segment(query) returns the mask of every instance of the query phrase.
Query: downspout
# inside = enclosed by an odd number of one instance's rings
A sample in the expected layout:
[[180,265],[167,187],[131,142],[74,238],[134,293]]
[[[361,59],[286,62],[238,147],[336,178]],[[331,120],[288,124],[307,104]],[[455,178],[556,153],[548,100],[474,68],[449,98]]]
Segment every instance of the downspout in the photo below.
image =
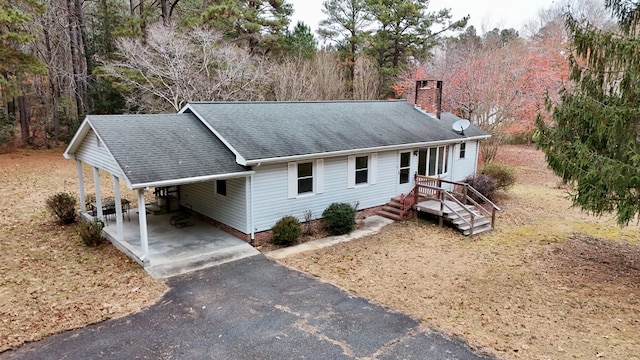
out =
[[474,164],[474,177],[477,172],[477,168],[478,164],[480,149],[480,140],[477,140],[476,143],[475,161]]
[[249,218],[250,224],[250,245],[254,246],[255,242],[255,237],[254,216],[254,195],[253,178],[253,174],[249,176],[250,186],[250,220]]
[[[250,175],[250,228],[251,226],[250,233],[250,245],[254,246],[255,242],[255,237],[254,214],[254,178],[255,170],[254,173]],[[261,163],[259,163],[255,165],[252,169],[253,170],[261,165]]]

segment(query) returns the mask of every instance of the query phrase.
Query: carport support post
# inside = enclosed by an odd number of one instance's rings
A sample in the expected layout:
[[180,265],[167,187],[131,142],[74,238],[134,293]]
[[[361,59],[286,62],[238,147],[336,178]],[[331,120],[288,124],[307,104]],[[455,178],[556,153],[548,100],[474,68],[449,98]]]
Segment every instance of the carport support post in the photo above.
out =
[[144,195],[144,189],[137,189],[137,197],[139,218],[140,236],[141,245],[143,252],[142,261],[146,262],[148,259],[149,252],[147,226],[146,209]]
[[84,212],[87,210],[86,205],[86,200],[84,184],[83,172],[82,163],[80,160],[76,160],[78,175],[79,192],[80,202],[80,212]]
[[123,227],[123,220],[121,198],[121,193],[119,183],[119,179],[114,175],[112,175],[113,186],[114,190],[114,196],[115,204],[116,218],[117,236],[119,240],[124,240]]
[[104,220],[102,204],[102,199],[101,194],[100,183],[99,170],[97,167],[93,167],[94,186],[95,188],[95,197],[97,213],[97,218],[100,220]]

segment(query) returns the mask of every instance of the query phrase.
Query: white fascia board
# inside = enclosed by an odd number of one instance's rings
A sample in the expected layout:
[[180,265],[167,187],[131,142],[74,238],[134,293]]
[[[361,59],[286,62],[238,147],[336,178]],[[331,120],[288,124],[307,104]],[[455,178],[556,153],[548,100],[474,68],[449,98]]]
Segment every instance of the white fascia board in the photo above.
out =
[[72,139],[69,143],[63,154],[65,159],[75,159],[75,152],[88,132],[92,128],[88,121],[88,117],[85,118],[74,135]]
[[228,141],[215,129],[197,112],[192,108],[190,104],[187,104],[177,113],[182,114],[188,109],[218,138],[235,156],[235,161],[240,165],[247,166],[247,161]]
[[227,174],[211,175],[179,179],[175,179],[153,182],[136,184],[128,185],[129,188],[133,190],[142,188],[153,187],[164,187],[168,186],[181,185],[218,180],[237,178],[244,177],[248,177],[256,173],[254,171],[248,171],[244,172]]
[[405,144],[358,149],[343,150],[339,151],[318,153],[301,155],[260,159],[250,160],[246,162],[246,166],[254,166],[262,164],[298,161],[319,158],[325,158],[362,153],[367,153],[388,151],[437,146],[449,144],[455,144],[466,141],[482,140],[490,137],[490,135],[482,135],[484,136],[479,136],[444,140],[420,143]]

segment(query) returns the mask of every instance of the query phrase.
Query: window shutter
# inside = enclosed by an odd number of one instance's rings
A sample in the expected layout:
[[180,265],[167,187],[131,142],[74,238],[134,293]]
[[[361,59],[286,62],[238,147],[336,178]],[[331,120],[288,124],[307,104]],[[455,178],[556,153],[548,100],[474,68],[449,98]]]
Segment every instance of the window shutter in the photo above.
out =
[[355,155],[348,156],[348,179],[347,177],[348,182],[347,187],[350,188],[354,188],[355,186],[355,157]]
[[315,173],[315,193],[323,193],[324,173],[324,160],[319,158],[316,162]]
[[297,194],[297,163],[293,162],[289,162],[291,163],[288,163],[288,198],[296,198]]
[[370,166],[369,164],[370,170],[369,168],[370,174],[370,184],[376,184],[377,176],[377,153],[373,153],[370,157]]

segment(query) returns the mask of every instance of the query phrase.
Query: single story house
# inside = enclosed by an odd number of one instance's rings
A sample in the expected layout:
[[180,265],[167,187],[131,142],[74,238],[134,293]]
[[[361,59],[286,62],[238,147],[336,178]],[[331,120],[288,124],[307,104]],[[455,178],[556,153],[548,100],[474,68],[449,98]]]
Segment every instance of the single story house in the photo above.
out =
[[[118,214],[120,215],[119,182],[124,181],[127,187],[137,192],[141,244],[147,244],[145,192],[153,190],[170,210],[189,203],[193,211],[211,219],[226,230],[251,243],[263,242],[273,225],[283,216],[292,215],[304,221],[306,211],[318,219],[327,206],[335,202],[359,203],[359,209],[375,208],[385,204],[393,197],[412,190],[415,173],[457,182],[476,172],[480,141],[490,136],[472,125],[462,132],[452,126],[461,119],[450,113],[440,113],[441,81],[420,81],[416,88],[415,104],[407,101],[226,102],[190,102],[176,114],[86,116],[63,155],[77,161],[80,187],[80,202],[85,203],[82,163],[92,166],[95,179],[102,170],[112,175]],[[100,190],[98,185],[96,193],[100,217]],[[115,216],[119,223],[122,216]]]

